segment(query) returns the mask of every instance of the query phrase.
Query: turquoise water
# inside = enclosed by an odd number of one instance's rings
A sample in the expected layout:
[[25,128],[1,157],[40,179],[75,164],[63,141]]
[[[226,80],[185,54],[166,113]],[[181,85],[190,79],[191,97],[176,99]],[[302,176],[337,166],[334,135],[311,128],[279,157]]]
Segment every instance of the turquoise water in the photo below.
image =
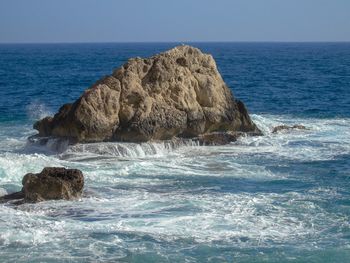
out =
[[[81,169],[86,176],[86,189],[83,198],[72,202],[54,201],[18,206],[0,205],[0,262],[350,262],[350,44],[318,43],[299,44],[295,43],[274,44],[268,43],[198,43],[193,45],[213,54],[226,83],[233,89],[235,96],[245,102],[254,120],[266,136],[245,138],[226,146],[214,147],[197,146],[193,143],[174,145],[163,143],[130,144],[126,143],[104,143],[69,146],[60,145],[59,152],[54,141],[45,148],[27,144],[26,138],[35,133],[31,126],[36,119],[56,112],[61,104],[75,100],[84,89],[131,57],[138,56],[145,57],[170,48],[176,44],[139,44],[0,45],[0,195],[19,190],[23,175],[28,172],[39,172],[44,166],[61,166]],[[304,124],[310,129],[272,134],[271,130],[276,124]]]

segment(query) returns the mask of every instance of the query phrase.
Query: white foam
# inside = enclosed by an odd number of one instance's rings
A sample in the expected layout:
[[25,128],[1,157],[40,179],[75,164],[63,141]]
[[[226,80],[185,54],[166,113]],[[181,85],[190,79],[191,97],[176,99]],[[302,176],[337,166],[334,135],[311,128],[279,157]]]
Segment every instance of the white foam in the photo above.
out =
[[[143,235],[162,242],[190,240],[195,244],[210,244],[214,242],[222,242],[234,248],[253,248],[285,246],[301,247],[305,249],[327,246],[327,240],[343,241],[338,232],[328,230],[340,227],[349,229],[350,223],[344,213],[334,213],[319,203],[342,197],[339,189],[320,185],[301,191],[274,191],[265,186],[278,180],[289,181],[289,174],[279,174],[270,169],[264,161],[269,158],[282,165],[287,161],[331,160],[342,154],[350,154],[350,120],[345,118],[328,120],[318,119],[293,119],[287,116],[263,116],[253,115],[253,119],[264,132],[266,136],[242,138],[237,142],[224,146],[200,147],[191,142],[174,144],[168,142],[136,144],[124,143],[101,143],[70,146],[62,153],[50,155],[17,151],[10,148],[0,155],[0,185],[13,184],[20,186],[22,176],[28,172],[40,172],[44,166],[62,166],[82,169],[86,177],[87,197],[73,202],[46,202],[34,205],[24,205],[17,209],[0,204],[0,243],[5,249],[15,246],[34,246],[40,251],[41,244],[53,244],[62,251],[66,248],[78,248],[90,256],[91,250],[98,255],[106,255],[103,249],[123,246],[126,236],[138,241],[128,243],[127,250],[140,249],[149,241],[142,242]],[[295,130],[272,134],[272,128],[282,124],[303,124],[310,130]],[[14,145],[20,145],[24,132],[12,137],[10,130],[0,130],[0,137],[14,138]],[[257,188],[265,184],[264,192],[249,188],[230,187],[236,183],[256,182]],[[104,240],[94,237],[95,233],[108,235]]]
[[10,125],[2,126],[0,128],[0,153],[3,152],[12,152],[20,150],[25,146],[27,141],[27,137],[33,134],[33,130],[31,126],[27,125],[23,126],[19,126],[14,124],[8,124]]
[[7,193],[6,189],[0,187],[0,197],[6,195]]
[[[141,235],[148,235],[160,241],[171,242],[178,239],[190,239],[198,243],[219,242],[226,242],[235,247],[267,247],[274,243],[292,244],[299,246],[312,246],[309,241],[321,237],[326,238],[329,228],[335,225],[350,226],[349,222],[342,216],[328,212],[313,202],[320,197],[314,193],[303,194],[292,192],[283,194],[265,193],[260,194],[234,193],[204,193],[196,195],[189,192],[165,193],[148,192],[141,188],[125,191],[120,191],[117,198],[87,198],[80,201],[67,204],[63,202],[48,202],[33,206],[28,205],[16,210],[3,207],[1,214],[12,219],[0,224],[0,240],[6,244],[38,245],[49,242],[62,242],[62,238],[73,246],[81,247],[80,241],[77,236],[87,236],[91,233],[133,233]],[[93,218],[97,221],[71,220],[75,216],[82,218]],[[106,241],[110,245],[114,245],[121,240],[119,238]],[[84,240],[88,242],[100,242],[96,240]],[[186,215],[180,212],[186,210]]]
[[191,140],[184,140],[178,139],[178,140],[159,142],[133,143],[104,142],[100,143],[79,144],[67,147],[69,148],[59,156],[62,158],[88,158],[96,156],[115,157],[142,158],[151,156],[154,157],[161,157],[173,152],[178,149],[184,147],[194,146],[198,146],[198,143]]
[[[268,153],[272,154],[278,158],[312,161],[319,160],[331,160],[337,156],[350,153],[350,119],[306,119],[288,118],[288,116],[264,116],[252,115],[253,119],[265,135],[258,137],[242,137],[235,145],[239,148],[235,149],[246,153]],[[272,133],[273,127],[282,124],[290,125],[297,124],[301,124],[306,126],[309,130],[294,130],[274,134]]]
[[29,155],[25,154],[6,153],[4,154],[0,154],[0,184],[7,183],[11,183],[21,185],[21,181],[23,176],[27,173],[32,172],[30,173],[40,172],[44,167],[49,166],[63,166],[57,159],[53,157],[49,157],[41,154],[33,154]]

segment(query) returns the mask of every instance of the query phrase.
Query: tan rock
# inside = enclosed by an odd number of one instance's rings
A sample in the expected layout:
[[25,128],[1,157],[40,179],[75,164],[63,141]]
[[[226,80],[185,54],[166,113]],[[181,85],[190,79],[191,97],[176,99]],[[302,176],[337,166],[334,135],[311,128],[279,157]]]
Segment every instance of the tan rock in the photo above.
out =
[[188,46],[179,46],[158,55],[146,59],[136,58],[131,59],[124,65],[114,71],[112,75],[101,79],[88,89],[82,95],[76,102],[62,106],[58,113],[52,118],[48,117],[35,123],[34,128],[38,130],[40,136],[52,136],[67,137],[76,142],[119,141],[139,142],[153,140],[163,140],[175,137],[195,137],[201,134],[218,131],[260,132],[251,120],[243,103],[234,99],[229,89],[224,82],[211,55],[202,53],[199,49]]

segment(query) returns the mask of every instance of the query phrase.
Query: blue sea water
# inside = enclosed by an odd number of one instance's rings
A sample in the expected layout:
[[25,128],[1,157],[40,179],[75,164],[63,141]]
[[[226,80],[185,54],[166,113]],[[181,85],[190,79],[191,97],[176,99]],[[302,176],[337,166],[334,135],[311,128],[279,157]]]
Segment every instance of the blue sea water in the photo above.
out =
[[[242,138],[231,145],[206,147],[188,143],[174,147],[165,143],[101,143],[69,146],[58,152],[49,147],[42,148],[27,144],[26,137],[35,134],[31,124],[37,119],[55,113],[62,104],[74,101],[85,89],[131,57],[146,57],[173,47],[177,43],[152,43],[112,44],[0,44],[0,195],[19,190],[22,176],[29,172],[39,172],[44,166],[61,166],[81,169],[86,176],[86,190],[83,198],[72,202],[54,201],[16,206],[0,204],[0,262],[350,262],[350,43],[191,43],[204,51],[213,54],[219,70],[236,97],[244,101],[257,125],[264,132],[264,136]],[[271,134],[273,127],[282,124],[303,124],[309,129]]]

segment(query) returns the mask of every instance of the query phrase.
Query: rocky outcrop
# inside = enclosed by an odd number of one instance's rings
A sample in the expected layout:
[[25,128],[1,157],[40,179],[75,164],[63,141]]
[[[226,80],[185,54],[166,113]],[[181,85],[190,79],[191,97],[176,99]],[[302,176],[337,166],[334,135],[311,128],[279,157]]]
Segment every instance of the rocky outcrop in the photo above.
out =
[[60,199],[71,200],[81,196],[84,184],[84,177],[81,171],[76,169],[68,169],[57,167],[47,167],[43,169],[41,173],[35,174],[30,173],[25,175],[22,180],[23,187],[21,191],[19,192],[0,197],[0,202],[14,201],[23,202],[38,202],[48,200],[56,200]]
[[213,56],[202,53],[199,49],[189,46],[180,46],[160,54],[146,59],[138,58],[131,59],[124,65],[114,71],[112,75],[102,78],[84,92],[80,98],[72,104],[65,104],[54,117],[47,117],[35,123],[33,127],[39,131],[39,136],[53,136],[69,138],[73,142],[121,141],[138,142],[153,140],[164,140],[176,137],[192,138],[203,134],[213,132],[233,131],[261,133],[249,117],[247,110],[242,102],[234,98],[217,69]]
[[295,125],[291,126],[285,125],[281,125],[274,127],[272,131],[272,133],[276,133],[280,131],[287,130],[297,129],[302,130],[306,130],[307,128],[305,126],[301,125]]

